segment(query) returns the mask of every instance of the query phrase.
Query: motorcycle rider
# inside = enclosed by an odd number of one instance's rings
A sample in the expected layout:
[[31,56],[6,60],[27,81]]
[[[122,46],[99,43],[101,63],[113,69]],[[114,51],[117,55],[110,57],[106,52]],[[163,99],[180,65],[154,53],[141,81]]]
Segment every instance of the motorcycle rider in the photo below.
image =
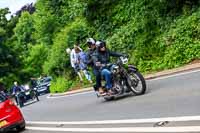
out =
[[31,78],[30,82],[31,88],[32,89],[34,89],[37,85],[37,79],[35,78]]
[[103,41],[99,41],[99,43],[96,51],[93,55],[92,58],[94,66],[95,71],[98,71],[100,74],[100,81],[97,82],[101,82],[101,76],[103,76],[104,77],[106,82],[105,87],[106,91],[107,89],[108,94],[113,94],[112,89],[111,91],[112,86],[111,77],[111,72],[110,70],[112,66],[113,65],[107,66],[107,64],[110,64],[110,56],[117,57],[123,56],[123,54],[110,51],[106,46],[106,43]]
[[77,53],[78,64],[80,71],[82,71],[86,78],[90,83],[92,83],[91,76],[88,70],[87,63],[87,54],[80,49],[78,48],[76,49],[75,50],[76,55]]
[[86,54],[87,54],[87,64],[91,66],[92,68],[93,66],[92,56],[96,49],[96,45],[94,44],[96,44],[96,40],[92,38],[88,38],[90,39],[86,39],[88,40],[86,41],[89,49],[88,50]]
[[15,98],[17,105],[19,105],[20,98],[24,96],[21,94],[22,90],[22,88],[18,85],[19,84],[15,81],[13,86],[11,90],[12,90],[12,94],[16,97]]
[[86,54],[87,54],[87,65],[91,66],[93,70],[94,76],[95,74],[96,84],[94,85],[94,89],[96,93],[98,92],[103,93],[103,90],[101,86],[101,75],[100,70],[99,72],[96,68],[95,70],[95,65],[92,63],[94,62],[93,59],[92,59],[95,54],[97,49],[97,45],[95,44],[97,44],[96,40],[92,38],[88,38],[87,41],[88,48],[89,48]]

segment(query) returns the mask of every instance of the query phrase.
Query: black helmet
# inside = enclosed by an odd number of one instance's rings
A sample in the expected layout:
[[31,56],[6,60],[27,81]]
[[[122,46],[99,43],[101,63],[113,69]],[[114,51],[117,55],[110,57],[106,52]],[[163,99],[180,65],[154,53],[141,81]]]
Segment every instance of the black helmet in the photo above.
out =
[[99,41],[97,41],[96,46],[100,47],[98,48],[106,47],[106,42],[101,40]]
[[100,40],[101,41],[97,41],[96,46],[98,49],[98,51],[102,51],[100,49],[104,47],[106,48],[106,43],[105,42]]
[[87,41],[88,46],[90,47],[91,45],[95,45],[96,42],[95,39],[91,38],[88,38]]

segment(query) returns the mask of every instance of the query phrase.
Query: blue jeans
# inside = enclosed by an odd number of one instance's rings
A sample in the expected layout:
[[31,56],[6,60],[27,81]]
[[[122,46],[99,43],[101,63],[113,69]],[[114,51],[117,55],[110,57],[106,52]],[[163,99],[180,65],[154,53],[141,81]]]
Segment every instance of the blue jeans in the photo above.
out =
[[107,89],[111,89],[112,88],[111,77],[111,73],[108,69],[104,68],[103,70],[102,68],[101,74],[105,79],[106,82],[105,87]]
[[86,79],[90,81],[91,80],[91,76],[89,72],[87,71],[89,70],[84,69],[86,70],[82,70],[86,78]]

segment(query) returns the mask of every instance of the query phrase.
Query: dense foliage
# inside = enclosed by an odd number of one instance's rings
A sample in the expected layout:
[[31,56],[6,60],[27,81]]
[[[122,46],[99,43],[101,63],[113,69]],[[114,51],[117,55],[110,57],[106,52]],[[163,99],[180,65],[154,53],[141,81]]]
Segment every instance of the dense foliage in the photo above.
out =
[[85,42],[88,37],[93,37],[97,39],[102,39],[106,41],[111,49],[130,54],[130,63],[134,64],[144,73],[177,67],[200,58],[200,0],[110,0],[37,0],[35,5],[27,5],[23,7],[17,15],[8,21],[5,16],[9,13],[9,9],[0,9],[0,79],[9,87],[14,79],[22,82],[27,82],[32,77],[37,77],[42,74],[47,74],[53,76],[54,80],[51,88],[52,92],[62,92],[67,90],[72,86],[76,86],[77,80],[73,73],[69,60],[69,55],[66,54],[65,49],[72,46],[76,43],[80,43],[82,48],[86,50]]

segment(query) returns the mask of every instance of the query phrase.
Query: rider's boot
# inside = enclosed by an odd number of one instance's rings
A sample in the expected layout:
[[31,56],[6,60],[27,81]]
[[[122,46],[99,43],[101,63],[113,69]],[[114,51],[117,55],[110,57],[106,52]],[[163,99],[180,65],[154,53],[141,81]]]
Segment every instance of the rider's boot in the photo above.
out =
[[114,95],[115,93],[116,92],[112,91],[112,89],[108,89],[108,95]]
[[107,95],[106,94],[102,87],[99,87],[99,91],[100,95],[105,96],[103,95]]

